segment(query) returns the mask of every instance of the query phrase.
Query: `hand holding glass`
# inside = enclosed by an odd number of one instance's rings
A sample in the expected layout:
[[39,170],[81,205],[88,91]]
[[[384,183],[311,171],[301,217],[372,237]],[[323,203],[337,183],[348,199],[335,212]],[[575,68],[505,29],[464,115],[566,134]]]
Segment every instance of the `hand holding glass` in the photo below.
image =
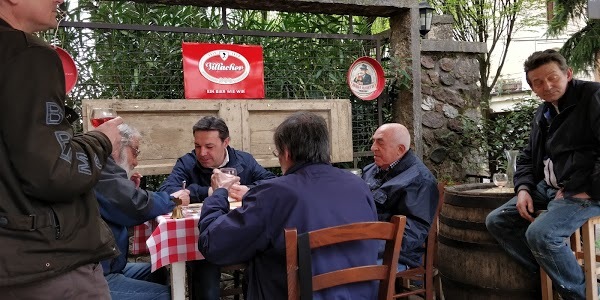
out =
[[90,119],[93,127],[97,127],[106,122],[109,120],[113,119],[118,116],[117,115],[113,108],[93,108],[92,110]]
[[493,175],[493,181],[495,185],[501,188],[507,185],[508,183],[508,177],[506,173],[496,173],[494,174]]

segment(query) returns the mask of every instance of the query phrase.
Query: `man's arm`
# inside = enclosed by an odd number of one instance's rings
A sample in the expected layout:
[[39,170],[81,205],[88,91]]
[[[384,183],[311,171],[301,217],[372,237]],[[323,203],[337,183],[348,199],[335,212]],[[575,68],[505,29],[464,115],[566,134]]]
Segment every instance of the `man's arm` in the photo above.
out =
[[203,201],[208,195],[208,186],[203,186],[196,183],[192,183],[192,177],[190,173],[192,172],[193,166],[191,168],[187,168],[182,158],[179,158],[176,163],[172,171],[167,178],[158,189],[159,192],[164,192],[171,194],[178,191],[182,189],[183,181],[186,181],[186,187],[190,192],[190,202],[194,203],[198,203]]
[[198,242],[198,248],[208,261],[221,265],[227,265],[250,260],[258,252],[268,247],[270,236],[266,225],[267,217],[262,214],[263,210],[259,206],[256,199],[262,196],[253,189],[246,196],[243,207],[230,212],[226,189],[219,188],[214,191],[213,195],[205,199],[198,226],[200,231],[200,236]]
[[61,202],[72,201],[78,195],[90,191],[98,179],[101,170],[112,149],[110,140],[102,133],[96,131],[74,136],[70,123],[65,119],[64,104],[64,75],[60,71],[60,61],[53,50],[45,47],[29,47],[1,67],[5,73],[11,75],[5,77],[1,85],[19,87],[18,93],[12,93],[13,89],[2,89],[0,97],[5,104],[2,109],[1,128],[10,129],[2,131],[1,139],[11,160],[4,162],[10,164],[22,184],[23,192],[34,199],[50,202]]
[[103,218],[113,223],[125,226],[130,226],[137,225],[154,218],[159,215],[165,214],[173,210],[175,206],[174,202],[170,200],[169,194],[162,192],[154,192],[148,191],[135,187],[135,183],[127,178],[126,172],[116,164],[111,157],[103,170],[99,181],[95,187],[95,191],[99,202],[101,214]]
[[439,200],[439,195],[436,183],[432,181],[411,184],[406,187],[403,199],[397,202],[398,210],[407,216],[407,222],[402,243],[402,252],[412,252],[417,248],[422,247],[428,235],[437,207]]
[[533,160],[532,152],[535,147],[533,144],[534,136],[540,129],[535,120],[543,108],[542,104],[537,110],[531,123],[531,127],[528,144],[526,146],[518,155],[516,165],[516,171],[514,175],[514,179],[515,193],[522,189],[530,191],[535,189],[536,184],[533,171],[535,162]]
[[600,90],[593,95],[590,110],[589,109],[592,132],[594,137],[593,143],[596,145],[594,152],[594,161],[595,161],[591,177],[590,189],[586,191],[591,198],[595,200],[600,199],[600,133]]

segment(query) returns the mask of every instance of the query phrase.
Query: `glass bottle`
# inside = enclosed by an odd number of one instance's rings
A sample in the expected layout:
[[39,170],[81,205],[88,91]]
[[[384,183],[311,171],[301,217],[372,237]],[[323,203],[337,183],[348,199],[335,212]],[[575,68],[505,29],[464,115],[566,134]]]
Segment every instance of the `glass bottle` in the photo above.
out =
[[507,165],[506,172],[508,176],[508,183],[506,187],[514,188],[514,174],[516,171],[516,163],[519,152],[518,150],[504,150],[505,155],[507,159]]

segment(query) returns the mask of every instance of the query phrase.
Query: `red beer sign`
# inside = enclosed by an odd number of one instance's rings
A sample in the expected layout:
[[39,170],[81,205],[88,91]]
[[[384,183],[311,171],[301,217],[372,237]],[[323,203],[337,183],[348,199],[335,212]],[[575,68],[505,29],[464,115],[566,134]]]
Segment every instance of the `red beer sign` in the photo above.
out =
[[182,44],[185,99],[211,99],[264,98],[264,68],[262,47],[253,45],[212,44],[204,43],[192,43],[185,42]]
[[385,77],[383,69],[377,60],[370,57],[360,57],[349,68],[347,75],[347,83],[352,93],[361,100],[375,100],[382,92],[385,85]]

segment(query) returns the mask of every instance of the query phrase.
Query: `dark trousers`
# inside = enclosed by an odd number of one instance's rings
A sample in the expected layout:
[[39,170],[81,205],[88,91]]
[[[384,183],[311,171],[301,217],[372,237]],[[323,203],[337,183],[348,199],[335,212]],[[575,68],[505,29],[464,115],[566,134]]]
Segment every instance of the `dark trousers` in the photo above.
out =
[[220,300],[220,284],[221,270],[220,266],[211,263],[205,260],[196,260],[187,262],[188,280],[188,291],[190,296],[189,300]]

